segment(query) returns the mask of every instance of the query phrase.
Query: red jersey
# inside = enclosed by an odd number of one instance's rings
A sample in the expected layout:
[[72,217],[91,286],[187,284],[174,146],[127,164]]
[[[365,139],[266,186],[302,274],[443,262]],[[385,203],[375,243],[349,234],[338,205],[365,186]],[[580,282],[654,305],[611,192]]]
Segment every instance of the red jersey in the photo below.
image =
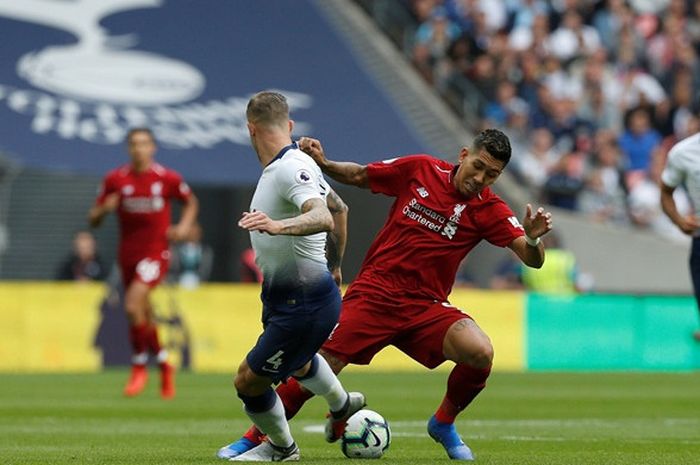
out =
[[112,171],[106,175],[97,200],[97,204],[103,204],[108,194],[119,192],[119,205],[117,211],[120,228],[119,262],[135,261],[147,256],[157,256],[168,250],[168,242],[166,233],[171,221],[171,199],[177,199],[183,201],[189,198],[191,192],[189,187],[177,172],[168,169],[154,162],[149,169],[141,173],[135,172],[130,165],[125,165]]
[[372,288],[394,298],[403,297],[430,299],[445,302],[451,290],[459,265],[465,256],[483,239],[503,248],[525,233],[523,228],[508,205],[487,187],[477,196],[468,199],[458,192],[452,182],[457,166],[428,155],[412,155],[366,165],[371,191],[396,197],[386,222],[368,250],[359,275],[349,288],[348,295],[355,287]]

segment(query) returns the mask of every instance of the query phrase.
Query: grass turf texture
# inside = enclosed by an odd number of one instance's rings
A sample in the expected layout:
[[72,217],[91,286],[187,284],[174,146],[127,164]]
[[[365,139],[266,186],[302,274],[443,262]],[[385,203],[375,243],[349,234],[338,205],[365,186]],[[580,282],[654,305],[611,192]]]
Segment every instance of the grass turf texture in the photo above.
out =
[[[700,373],[684,374],[657,373],[492,374],[487,388],[456,424],[477,456],[477,464],[540,465],[580,464],[681,465],[700,464]],[[120,394],[128,372],[114,371],[97,374],[53,375],[0,374],[0,465],[28,464],[223,464],[214,455],[219,447],[238,437],[249,423],[232,388],[231,376],[179,374],[177,396],[173,401],[162,401],[158,396],[156,371],[152,369],[149,387],[139,398],[125,399]],[[385,416],[392,428],[392,445],[380,463],[426,464],[449,461],[442,449],[426,435],[425,424],[442,397],[446,373],[351,373],[341,375],[347,389],[365,391],[370,407]],[[338,445],[325,443],[321,434],[325,404],[321,399],[313,399],[292,422],[292,431],[302,451],[302,461],[309,464],[362,463],[344,458]]]

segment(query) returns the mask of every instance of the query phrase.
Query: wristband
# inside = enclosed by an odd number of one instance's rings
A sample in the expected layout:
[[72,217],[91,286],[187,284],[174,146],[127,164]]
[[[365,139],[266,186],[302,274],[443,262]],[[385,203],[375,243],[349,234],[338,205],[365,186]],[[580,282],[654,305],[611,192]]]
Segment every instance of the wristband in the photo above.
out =
[[541,241],[539,237],[538,237],[535,239],[530,238],[527,234],[524,236],[528,245],[532,247],[537,247],[540,243]]

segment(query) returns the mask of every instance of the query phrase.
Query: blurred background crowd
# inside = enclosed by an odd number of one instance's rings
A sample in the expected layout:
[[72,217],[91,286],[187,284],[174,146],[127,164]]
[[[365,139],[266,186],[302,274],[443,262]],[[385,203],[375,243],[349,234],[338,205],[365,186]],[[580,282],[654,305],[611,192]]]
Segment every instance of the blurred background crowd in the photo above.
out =
[[[474,131],[488,126],[502,128],[510,136],[515,155],[509,169],[538,201],[582,213],[592,221],[635,225],[680,241],[688,240],[667,219],[660,210],[658,182],[670,146],[700,129],[697,91],[700,87],[700,1],[664,0],[382,0],[378,2],[360,1],[407,56],[423,78],[429,82]],[[681,189],[676,193],[681,209],[689,211],[688,198]]]

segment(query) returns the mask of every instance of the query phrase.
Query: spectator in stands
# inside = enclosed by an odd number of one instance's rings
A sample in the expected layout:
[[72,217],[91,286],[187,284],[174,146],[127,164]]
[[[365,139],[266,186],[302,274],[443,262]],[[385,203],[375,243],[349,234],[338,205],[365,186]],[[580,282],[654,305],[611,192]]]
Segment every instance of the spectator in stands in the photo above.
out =
[[580,210],[597,222],[613,222],[621,224],[628,222],[628,218],[626,202],[626,191],[624,181],[624,175],[620,150],[617,142],[613,139],[606,139],[599,142],[595,155],[594,163],[587,176],[585,184],[580,196]]
[[515,165],[515,170],[520,179],[528,186],[539,193],[548,179],[550,173],[558,163],[560,158],[560,153],[554,148],[554,139],[550,131],[546,128],[539,128],[532,131],[529,147],[519,156],[513,160]]
[[578,152],[570,151],[563,155],[555,166],[548,178],[544,186],[544,197],[547,204],[570,210],[578,210],[578,198],[579,194],[583,188],[584,164],[584,155]]
[[573,59],[579,56],[588,56],[598,50],[601,46],[600,38],[596,29],[583,23],[582,17],[578,11],[574,9],[565,11],[561,25],[548,37],[547,46],[550,52],[558,59],[564,61]]
[[[688,239],[663,213],[659,200],[661,194],[660,187],[661,175],[666,157],[666,150],[662,147],[658,147],[654,152],[649,172],[645,175],[640,173],[627,177],[627,181],[630,186],[629,200],[630,216],[632,220],[638,227],[652,231],[666,238],[679,242],[686,243]],[[690,202],[684,189],[674,189],[673,196],[677,211],[682,215],[690,214],[692,210]]]
[[68,257],[61,263],[57,271],[56,279],[60,280],[79,281],[101,281],[105,279],[107,275],[107,270],[98,253],[95,239],[91,232],[84,230],[80,230],[74,236],[72,246],[72,251]]
[[650,167],[652,153],[662,140],[661,136],[651,125],[650,111],[645,107],[637,107],[630,112],[627,118],[626,128],[619,140],[620,147],[626,159],[626,169],[628,173],[636,171],[647,172]]
[[513,105],[518,106],[527,105],[525,101],[516,96],[516,89],[512,82],[503,80],[499,82],[496,91],[496,99],[488,102],[484,111],[483,118],[487,120],[486,124],[490,126],[504,126],[508,120],[508,114]]
[[444,8],[436,7],[433,11],[430,19],[420,25],[416,31],[413,61],[415,66],[427,81],[440,85],[446,80],[446,73],[449,69],[447,57],[447,53],[451,43],[461,35],[459,27],[449,19]]
[[257,283],[262,283],[262,274],[255,261],[255,253],[252,247],[248,247],[240,255],[240,282]]
[[686,67],[681,67],[675,72],[671,86],[671,99],[670,108],[666,119],[661,122],[661,130],[664,136],[673,136],[677,141],[695,133],[688,130],[694,115],[700,111],[700,106],[693,85],[693,78],[691,70]]
[[542,238],[547,248],[547,259],[544,265],[539,269],[530,269],[526,267],[521,267],[521,273],[522,281],[526,289],[531,292],[561,294],[571,294],[577,292],[577,285],[578,273],[576,259],[573,253],[563,248],[557,235],[551,234]]
[[514,254],[510,253],[504,259],[499,262],[489,282],[489,288],[497,290],[519,290],[524,289],[522,278],[521,262]]
[[183,241],[176,243],[172,248],[170,269],[172,278],[170,279],[183,287],[191,289],[199,286],[202,281],[206,281],[209,277],[211,270],[213,255],[212,249],[207,245],[202,243],[202,227],[197,223],[191,227]]
[[632,13],[624,0],[606,0],[605,6],[595,13],[592,23],[599,35],[602,45],[609,50],[613,50],[617,49],[619,44],[618,39],[624,24],[629,21]]

